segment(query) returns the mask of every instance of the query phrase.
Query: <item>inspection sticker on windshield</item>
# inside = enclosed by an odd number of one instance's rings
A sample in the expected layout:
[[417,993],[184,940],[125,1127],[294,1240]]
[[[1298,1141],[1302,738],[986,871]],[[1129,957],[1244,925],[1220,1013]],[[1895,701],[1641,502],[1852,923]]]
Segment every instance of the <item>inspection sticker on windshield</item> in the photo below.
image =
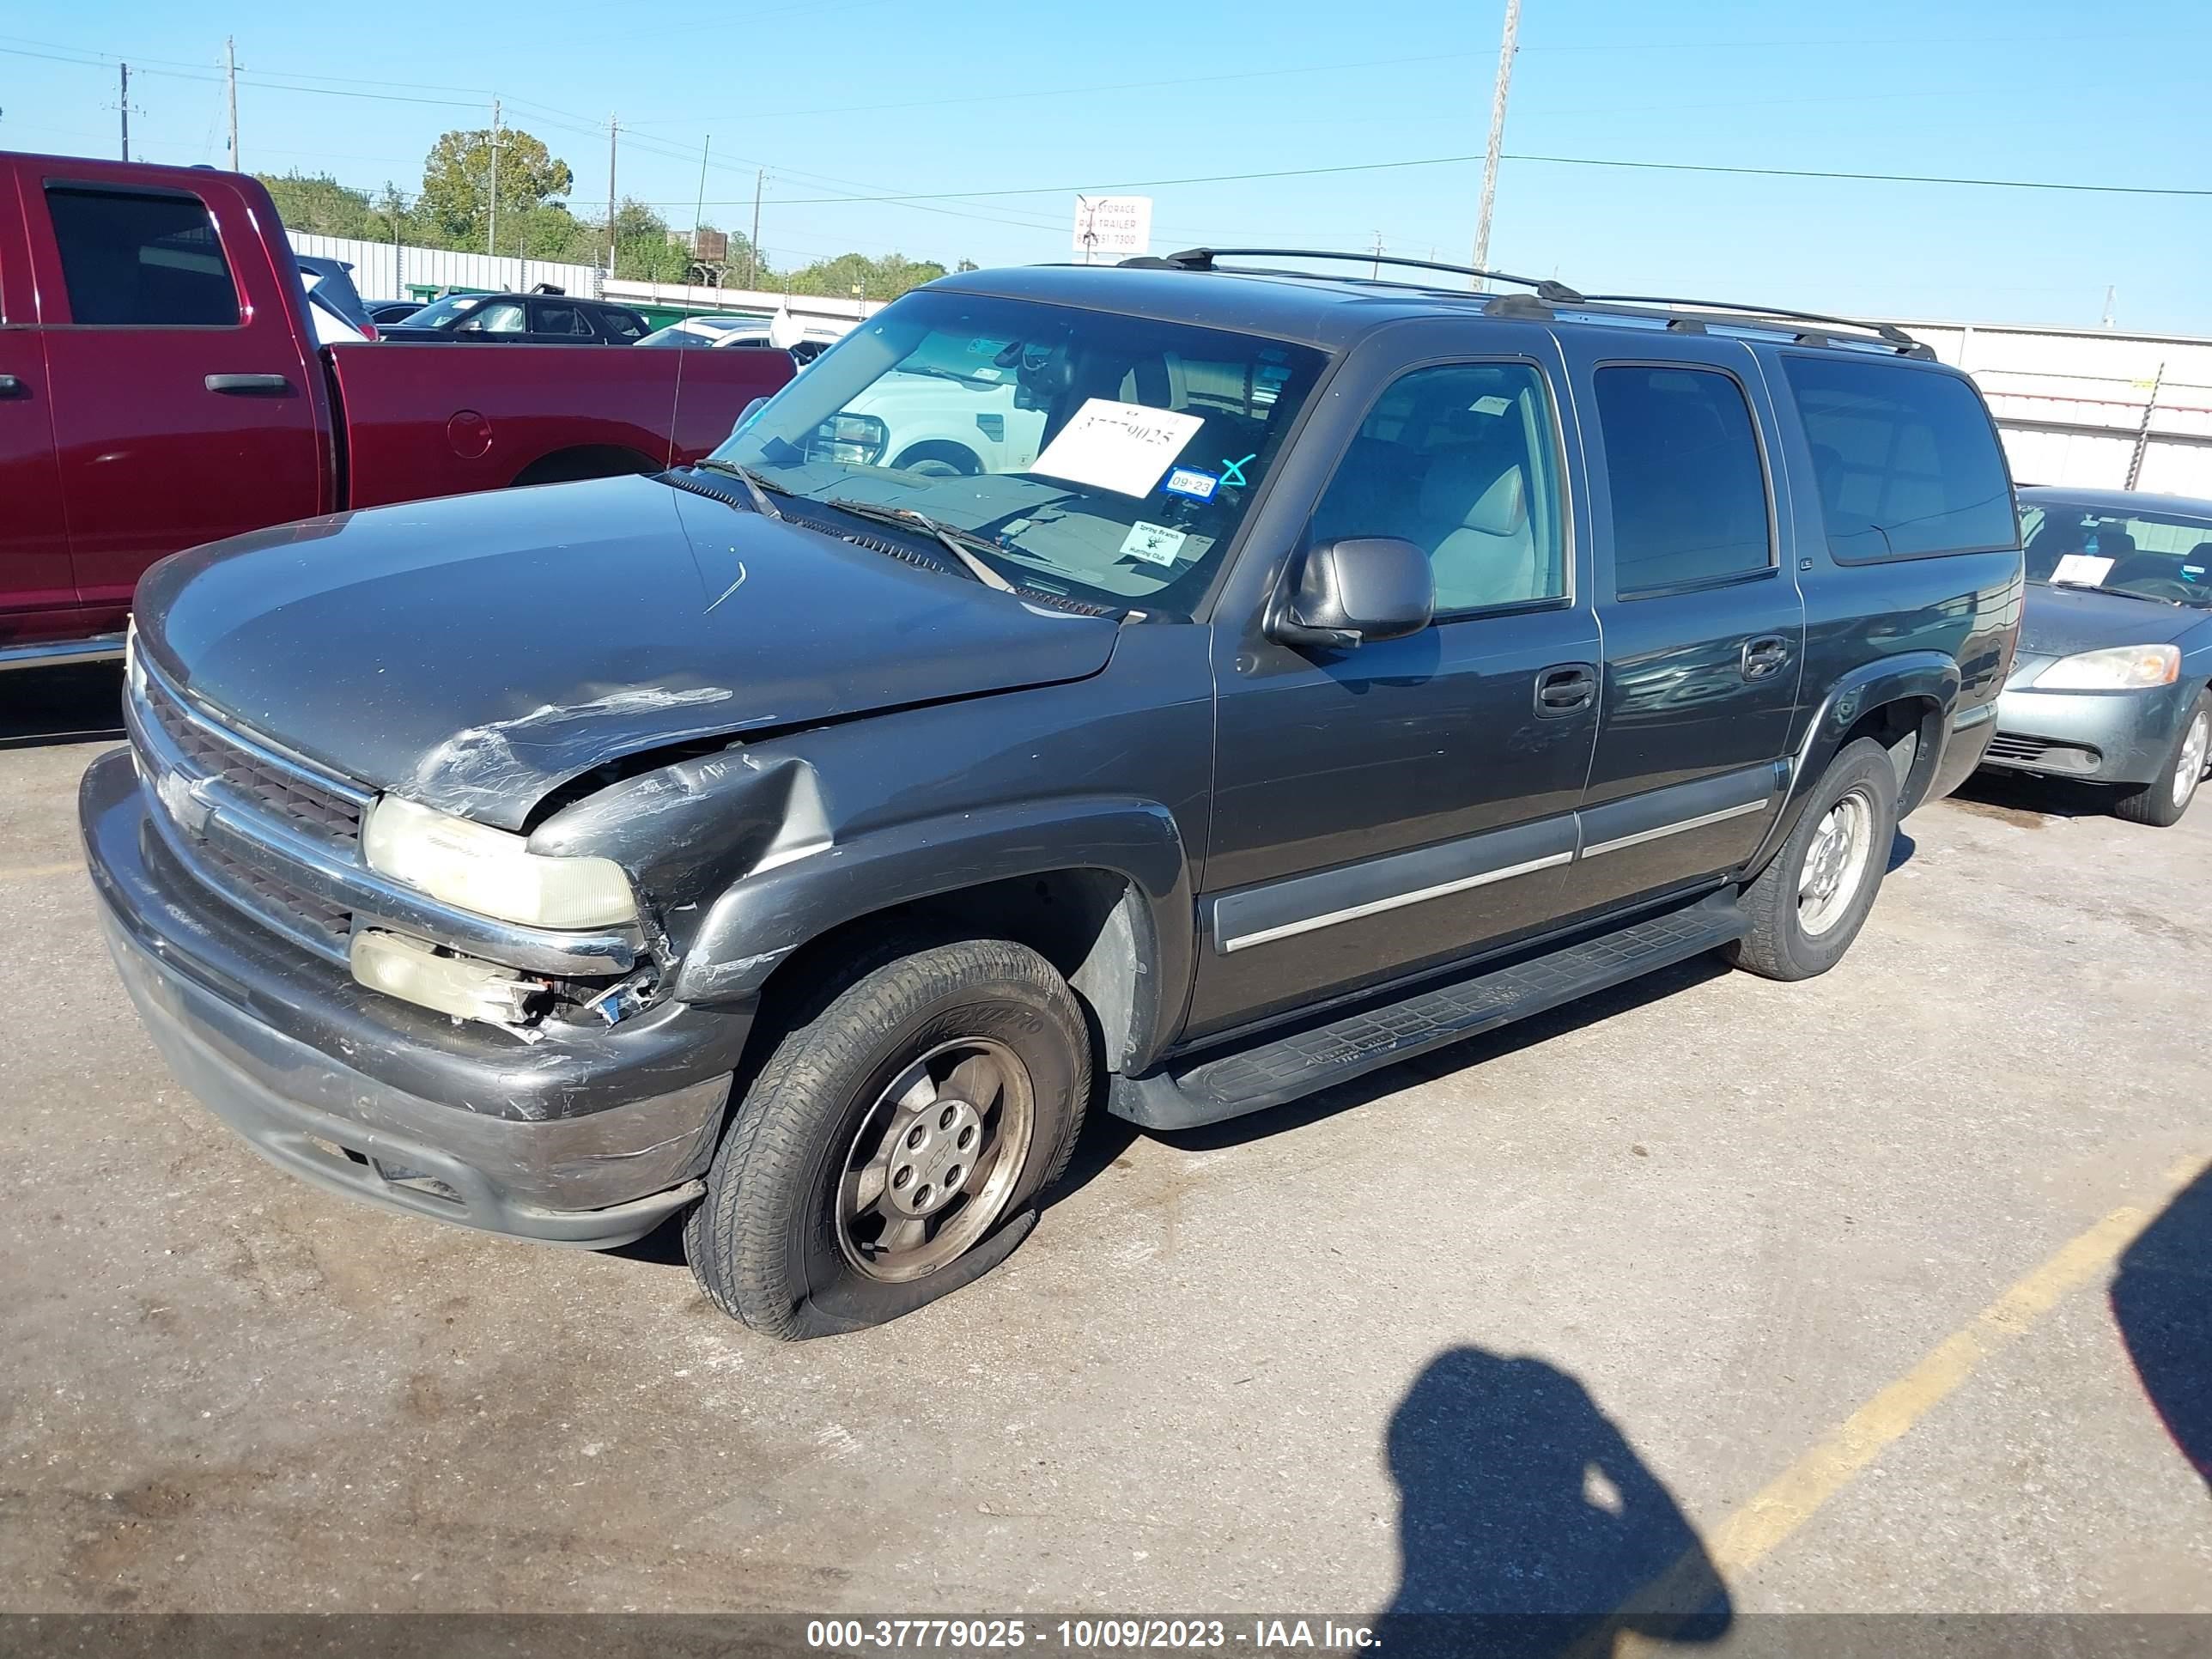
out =
[[1139,520],[1133,525],[1120,550],[1121,554],[1159,565],[1170,566],[1176,563],[1187,538],[1186,532],[1172,527]]
[[1094,486],[1138,498],[1151,494],[1168,466],[1203,424],[1202,416],[1090,398],[1028,469],[1032,472]]
[[1210,501],[1218,488],[1219,480],[1217,475],[1190,468],[1176,466],[1169,471],[1164,488],[1167,493],[1184,496],[1201,501]]
[[2067,554],[2058,560],[2049,580],[2053,583],[2100,586],[2116,563],[2116,559],[2084,554]]

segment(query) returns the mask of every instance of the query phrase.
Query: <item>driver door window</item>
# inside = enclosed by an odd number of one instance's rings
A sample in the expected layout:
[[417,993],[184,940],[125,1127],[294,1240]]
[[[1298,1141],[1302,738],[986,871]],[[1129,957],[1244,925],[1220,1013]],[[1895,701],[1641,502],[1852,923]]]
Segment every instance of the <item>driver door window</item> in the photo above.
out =
[[1313,518],[1313,540],[1388,536],[1411,541],[1428,553],[1435,575],[1437,618],[1564,599],[1567,594],[1557,447],[1550,401],[1541,374],[1532,365],[1516,362],[1451,364],[1418,370],[1401,377],[1382,394],[1349,447]]

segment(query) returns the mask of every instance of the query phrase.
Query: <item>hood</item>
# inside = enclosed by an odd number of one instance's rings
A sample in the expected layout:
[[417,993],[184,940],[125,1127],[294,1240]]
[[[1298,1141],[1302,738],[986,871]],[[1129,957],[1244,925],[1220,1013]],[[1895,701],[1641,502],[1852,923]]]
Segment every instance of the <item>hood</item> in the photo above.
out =
[[368,786],[512,830],[551,788],[605,762],[663,744],[1088,677],[1106,665],[1118,630],[1113,621],[1059,612],[641,477],[466,496],[338,514],[216,544],[164,560],[141,583],[135,608],[141,647],[201,701],[306,757]]
[[2212,620],[2212,614],[2203,610],[2156,602],[2082,587],[2030,585],[2027,588],[2019,650],[2025,656],[2056,658],[2106,647],[2171,642]]

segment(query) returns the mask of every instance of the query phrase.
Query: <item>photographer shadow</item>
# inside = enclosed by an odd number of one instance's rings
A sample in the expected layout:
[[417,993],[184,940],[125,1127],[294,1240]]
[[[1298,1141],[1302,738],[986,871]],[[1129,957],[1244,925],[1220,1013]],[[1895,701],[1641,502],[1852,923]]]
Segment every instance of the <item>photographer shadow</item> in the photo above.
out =
[[1430,1362],[1395,1411],[1388,1433],[1389,1463],[1401,1495],[1401,1581],[1376,1628],[1384,1650],[1396,1656],[1480,1654],[1509,1659],[1557,1655],[1607,1659],[1622,1633],[1674,1642],[1713,1643],[1728,1632],[1734,1616],[1729,1595],[1694,1530],[1668,1491],[1574,1377],[1540,1360],[1457,1346]]

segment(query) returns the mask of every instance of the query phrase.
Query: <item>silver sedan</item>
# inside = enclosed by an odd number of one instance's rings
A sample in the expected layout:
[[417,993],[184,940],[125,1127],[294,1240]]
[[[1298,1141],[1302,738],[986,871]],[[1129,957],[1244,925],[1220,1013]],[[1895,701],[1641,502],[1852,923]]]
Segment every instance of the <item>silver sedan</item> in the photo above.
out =
[[2112,785],[2114,811],[2137,823],[2170,826],[2187,811],[2212,758],[2212,502],[2132,492],[2030,488],[2019,490],[2028,586],[2018,656],[1999,705],[1996,732],[1984,761],[1990,767]]

